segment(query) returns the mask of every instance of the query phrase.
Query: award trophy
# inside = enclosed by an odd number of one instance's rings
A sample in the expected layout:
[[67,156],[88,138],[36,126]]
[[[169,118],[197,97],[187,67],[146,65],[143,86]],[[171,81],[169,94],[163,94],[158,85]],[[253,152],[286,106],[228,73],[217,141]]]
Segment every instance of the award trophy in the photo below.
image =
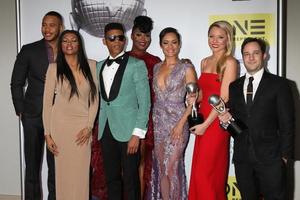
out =
[[[194,102],[192,106],[192,111],[190,115],[188,117],[188,123],[190,128],[196,125],[203,123],[204,119],[202,115],[203,114],[198,113],[197,110],[196,106],[196,102]],[[196,99],[197,99],[199,94],[198,92],[198,88],[197,83],[191,82],[186,84],[186,90],[189,95],[194,94],[196,95]]]
[[[221,126],[226,130],[233,136],[235,136],[241,134],[243,130],[241,127],[242,127],[242,124],[238,123],[239,122],[232,117],[231,118],[228,122],[224,123],[221,123]],[[217,112],[221,114],[225,112],[226,111],[226,107],[224,102],[220,96],[214,94],[209,97],[209,103]]]

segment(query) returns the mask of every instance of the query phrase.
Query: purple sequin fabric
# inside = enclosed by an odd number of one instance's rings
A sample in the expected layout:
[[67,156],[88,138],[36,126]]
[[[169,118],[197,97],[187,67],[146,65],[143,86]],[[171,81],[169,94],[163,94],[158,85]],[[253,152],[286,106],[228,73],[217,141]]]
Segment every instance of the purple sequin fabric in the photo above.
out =
[[186,91],[185,86],[186,85],[185,80],[186,69],[193,66],[179,62],[174,67],[166,81],[166,88],[163,89],[158,86],[157,81],[157,77],[162,63],[155,64],[154,71],[153,87],[155,95],[155,101],[153,109],[154,137],[154,143],[153,164],[151,174],[151,185],[147,194],[147,199],[150,200],[168,199],[177,200],[183,200],[187,199],[187,188],[184,161],[184,154],[189,136],[187,123],[183,129],[183,138],[171,141],[171,132],[174,127],[181,118],[186,109],[184,104]]

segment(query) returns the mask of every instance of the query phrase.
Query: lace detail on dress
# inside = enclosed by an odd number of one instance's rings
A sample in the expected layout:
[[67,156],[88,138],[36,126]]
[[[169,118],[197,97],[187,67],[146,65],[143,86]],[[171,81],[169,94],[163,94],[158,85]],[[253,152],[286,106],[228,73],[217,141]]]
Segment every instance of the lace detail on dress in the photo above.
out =
[[179,61],[173,69],[166,81],[166,88],[162,91],[157,84],[157,75],[162,63],[157,64],[154,68],[154,72],[153,87],[155,95],[155,102],[153,108],[154,140],[153,165],[151,175],[151,183],[150,188],[147,194],[147,199],[157,200],[162,199],[179,200],[183,200],[187,199],[187,191],[185,170],[184,161],[184,152],[189,138],[188,127],[186,123],[183,130],[183,139],[175,142],[171,140],[171,132],[173,128],[182,116],[186,108],[184,103],[186,91],[185,86],[185,76],[187,67],[193,67],[180,62]]

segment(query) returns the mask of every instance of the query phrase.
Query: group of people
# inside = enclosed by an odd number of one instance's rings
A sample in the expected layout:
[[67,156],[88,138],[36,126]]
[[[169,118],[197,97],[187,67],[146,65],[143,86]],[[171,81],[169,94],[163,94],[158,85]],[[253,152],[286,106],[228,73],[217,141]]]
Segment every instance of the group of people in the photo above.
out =
[[[216,21],[208,28],[208,43],[212,54],[202,60],[200,66],[201,74],[198,80],[194,67],[190,61],[178,58],[182,43],[181,36],[175,28],[169,27],[162,30],[159,35],[159,43],[164,56],[163,60],[146,52],[151,42],[152,20],[146,16],[139,16],[135,19],[131,35],[133,43],[131,51],[125,52],[126,37],[123,25],[119,23],[110,23],[105,26],[103,42],[109,53],[107,58],[99,62],[87,59],[79,31],[63,30],[63,19],[59,13],[51,11],[44,16],[42,26],[43,39],[34,43],[23,46],[17,57],[12,75],[11,90],[16,113],[22,121],[24,129],[24,144],[26,168],[25,177],[25,199],[41,199],[40,175],[44,138],[47,145],[48,179],[49,199],[68,200],[86,200],[90,198],[90,169],[92,134],[95,122],[97,126],[97,142],[93,143],[100,146],[103,162],[103,173],[101,177],[105,183],[107,190],[106,198],[112,200],[128,199],[165,200],[219,200],[226,199],[226,186],[229,163],[229,144],[230,134],[219,125],[227,122],[233,117],[243,122],[243,132],[234,137],[234,161],[237,181],[243,200],[258,199],[261,194],[265,200],[278,199],[286,200],[286,162],[291,157],[294,126],[293,99],[286,79],[271,74],[264,69],[266,57],[266,42],[256,38],[247,38],[242,45],[241,51],[247,72],[245,76],[238,78],[238,63],[233,56],[234,44],[232,25],[225,21]],[[190,182],[188,190],[185,172],[184,156],[190,133],[196,135],[192,164]],[[199,106],[199,111],[204,115],[204,123],[188,128],[187,120],[195,101]],[[213,94],[217,94],[227,103],[229,110],[220,114],[209,105],[208,99]],[[187,83],[197,83],[200,89],[198,97],[186,93]],[[247,102],[251,93],[251,103]],[[23,88],[27,84],[25,94]],[[249,84],[253,86],[249,92]]]

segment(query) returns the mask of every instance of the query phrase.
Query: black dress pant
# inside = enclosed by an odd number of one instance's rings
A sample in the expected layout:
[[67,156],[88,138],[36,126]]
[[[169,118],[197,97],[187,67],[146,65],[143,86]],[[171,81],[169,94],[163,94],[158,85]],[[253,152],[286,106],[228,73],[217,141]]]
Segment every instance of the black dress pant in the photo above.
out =
[[[41,172],[41,168],[43,159],[44,143],[44,132],[42,118],[41,116],[35,117],[28,116],[24,113],[22,116],[22,123],[24,130],[24,146],[25,162],[26,166],[25,171],[25,200],[42,200]],[[55,189],[55,172],[54,157],[52,153],[47,149],[47,154],[48,176],[48,200],[56,200]]]
[[251,162],[249,163],[235,163],[235,173],[237,181],[238,186],[241,193],[242,200],[258,200],[261,193],[265,200],[286,200],[287,198],[286,194],[287,190],[286,181],[286,165],[281,159],[270,163]]
[[127,200],[140,200],[140,186],[138,170],[139,166],[139,150],[137,153],[129,155],[127,153],[127,142],[120,142],[114,139],[111,133],[108,123],[106,123],[103,136],[100,141],[103,155],[103,159],[105,175],[108,191],[108,200],[119,200],[123,199],[123,197]]

